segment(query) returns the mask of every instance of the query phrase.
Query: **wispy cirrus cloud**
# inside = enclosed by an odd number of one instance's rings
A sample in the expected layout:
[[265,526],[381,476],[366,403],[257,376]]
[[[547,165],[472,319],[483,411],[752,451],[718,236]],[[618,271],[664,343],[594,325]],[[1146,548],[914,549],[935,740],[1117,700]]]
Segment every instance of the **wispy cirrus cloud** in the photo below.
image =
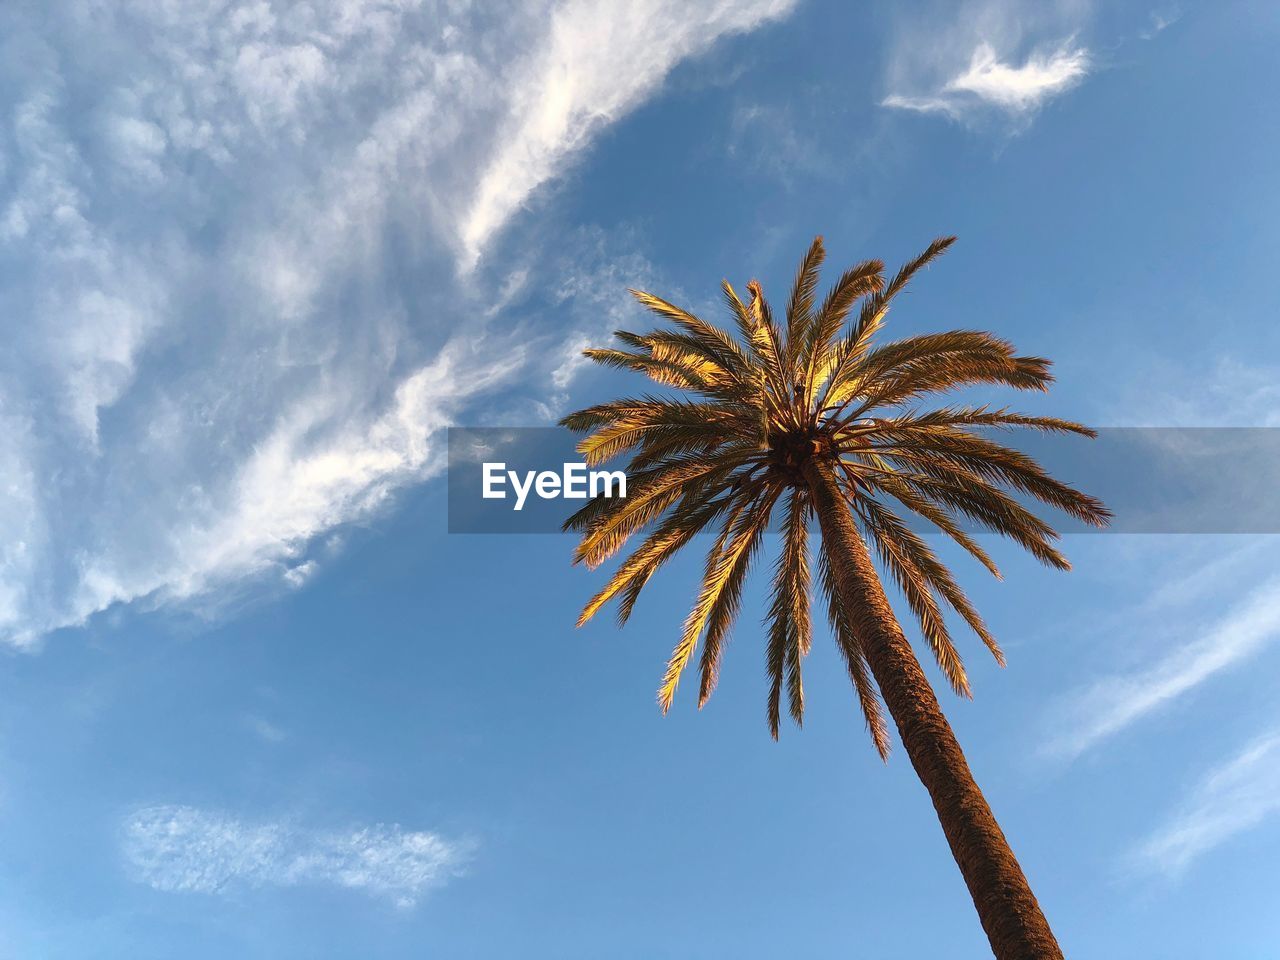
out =
[[[1166,360],[1153,358],[1150,371],[1144,376],[1127,385],[1108,415],[1111,420],[1143,426],[1246,427],[1280,427],[1280,368],[1263,362],[1250,362],[1234,355],[1221,355],[1213,359],[1200,361],[1193,377],[1187,377],[1184,369]],[[1176,390],[1169,385],[1179,378],[1193,381]]]
[[[1200,628],[1194,638],[1179,644],[1146,667],[1104,676],[1058,702],[1048,725],[1054,732],[1041,747],[1044,754],[1066,760],[1073,759],[1185,695],[1212,678],[1244,662],[1280,640],[1280,580],[1271,579],[1253,587],[1213,621]],[[1165,618],[1148,610],[1128,617],[1124,624],[1124,632],[1166,630]],[[1236,564],[1226,563],[1219,569],[1226,574],[1240,570]],[[1191,588],[1212,571],[1192,577]],[[1185,611],[1178,618],[1186,620]]]
[[1169,5],[1149,12],[1147,26],[1138,34],[1141,40],[1150,40],[1180,20],[1183,14],[1182,9],[1176,5]]
[[551,372],[551,382],[557,393],[550,402],[562,404],[567,397],[564,392],[578,373],[590,363],[581,353],[586,347],[597,347],[608,341],[615,330],[626,327],[644,313],[628,293],[628,289],[653,289],[659,286],[654,265],[635,249],[639,244],[631,237],[611,237],[597,229],[579,231],[567,246],[566,255],[557,272],[562,279],[551,295],[557,306],[568,311],[569,329],[558,347],[559,362]]
[[553,11],[545,45],[517,66],[510,78],[513,95],[499,135],[500,146],[488,160],[461,225],[464,266],[473,266],[491,236],[540,184],[549,179],[596,131],[629,110],[657,85],[676,63],[707,48],[717,37],[755,28],[790,11],[796,0],[755,0],[751,2],[692,4],[678,0],[654,0],[622,4],[606,0],[571,0]]
[[1271,731],[1255,739],[1233,757],[1207,774],[1183,798],[1179,808],[1137,847],[1132,858],[1136,867],[1171,875],[1181,873],[1196,859],[1223,843],[1280,813],[1280,731]]
[[[576,0],[538,0],[499,18],[473,5],[411,0],[311,0],[287,5],[240,0],[197,6],[149,0],[116,4],[66,1],[53,12],[13,4],[0,10],[0,313],[21,320],[0,359],[0,638],[22,646],[118,603],[170,604],[250,581],[297,587],[315,568],[313,541],[330,528],[369,517],[402,488],[439,469],[438,430],[538,366],[502,328],[511,299],[528,286],[498,259],[483,262],[537,189],[560,174],[599,131],[650,96],[679,61],[786,13],[793,0],[651,1],[622,5]],[[535,252],[555,245],[526,242],[522,270],[553,291],[559,280]],[[526,322],[522,341],[563,335]]]
[[1025,127],[1044,105],[1083,82],[1094,66],[1089,49],[1075,38],[1090,14],[1088,3],[1065,0],[1043,4],[1020,3],[1015,0],[971,0],[958,8],[934,6],[937,15],[901,17],[891,46],[885,83],[888,91],[880,103],[887,108],[937,114],[972,125],[994,120],[1015,130]]
[[[1264,535],[1203,541],[1199,538],[1177,538],[1176,549],[1162,537],[1138,548],[1145,588],[1137,590],[1138,601],[1110,616],[1090,615],[1088,627],[1106,636],[1131,638],[1130,648],[1149,652],[1139,667],[1099,670],[1099,676],[1063,696],[1048,709],[1039,753],[1065,762],[1077,758],[1280,643],[1280,582],[1271,574],[1280,560],[1280,547],[1274,537]],[[1262,427],[1276,424],[1276,370],[1221,356],[1191,377],[1193,385],[1177,391],[1167,387],[1176,377],[1166,363],[1098,416],[1100,420],[1152,427]],[[1242,482],[1229,500],[1205,498],[1205,510],[1238,512],[1250,502],[1249,485]],[[1158,430],[1152,433],[1154,443],[1165,442]]]
[[406,909],[459,873],[470,855],[470,843],[448,840],[434,833],[407,831],[396,825],[378,825],[343,831],[308,830],[283,823],[256,823],[189,806],[161,805],[136,810],[122,825],[121,850],[129,870],[135,880],[165,892],[215,894],[255,888],[327,885],[368,893]]

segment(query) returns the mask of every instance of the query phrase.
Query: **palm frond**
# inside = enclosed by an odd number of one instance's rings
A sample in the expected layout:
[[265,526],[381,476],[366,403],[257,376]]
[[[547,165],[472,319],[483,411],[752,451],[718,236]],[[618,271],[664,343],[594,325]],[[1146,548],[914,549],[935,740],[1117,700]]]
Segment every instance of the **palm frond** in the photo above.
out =
[[[759,498],[736,509],[724,528],[727,535],[718,540],[708,555],[702,588],[696,603],[686,619],[683,633],[670,658],[658,694],[658,702],[664,714],[669,710],[682,673],[696,650],[698,642],[714,613],[726,602],[735,611],[742,582],[769,518],[772,506],[778,495],[778,490],[766,490]],[[732,621],[731,615],[724,621],[726,625]]]
[[808,553],[808,503],[803,490],[790,491],[783,533],[782,548],[777,559],[772,597],[768,618],[769,627],[766,666],[771,685],[768,701],[768,721],[773,738],[778,738],[782,687],[785,675],[790,712],[797,725],[802,724],[804,701],[801,664],[810,649],[812,634],[810,607],[810,573]]
[[815,238],[798,268],[786,309],[787,331],[786,369],[789,375],[793,374],[799,357],[797,352],[809,338],[809,332],[813,319],[813,311],[820,269],[825,257],[822,236]]
[[823,592],[827,599],[829,621],[840,653],[844,662],[875,749],[882,760],[888,760],[891,744],[888,727],[880,701],[867,667],[861,641],[856,632],[853,619],[839,599],[839,589],[832,564],[828,556],[826,542],[819,542],[819,576]]

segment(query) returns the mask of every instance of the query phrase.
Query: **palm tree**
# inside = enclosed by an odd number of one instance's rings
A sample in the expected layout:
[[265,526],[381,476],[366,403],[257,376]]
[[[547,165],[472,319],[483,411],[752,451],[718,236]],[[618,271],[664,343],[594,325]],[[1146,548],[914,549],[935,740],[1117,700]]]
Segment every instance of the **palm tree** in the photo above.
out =
[[909,511],[956,542],[997,577],[1000,571],[963,523],[1009,537],[1050,567],[1069,569],[1052,527],[1022,506],[1016,495],[1027,495],[1090,524],[1104,525],[1109,515],[1100,502],[1053,478],[1033,459],[990,438],[991,427],[1094,435],[1077,423],[983,406],[951,405],[922,410],[914,404],[932,394],[980,384],[1045,391],[1052,380],[1045,358],[1017,355],[1010,343],[984,332],[961,330],[875,343],[891,303],[917,272],[944,252],[956,238],[938,239],[885,283],[881,261],[864,261],[845,272],[820,304],[815,296],[825,249],[819,236],[801,262],[781,325],[775,320],[757,282],[749,283],[746,303],[726,280],[722,290],[737,331],[732,334],[648,292],[631,291],[640,303],[671,325],[643,334],[617,331],[618,348],[585,350],[586,357],[607,366],[641,372],[683,396],[644,395],[591,406],[563,418],[562,425],[586,435],[578,449],[592,465],[629,453],[628,497],[592,500],[564,524],[582,535],[574,559],[595,568],[643,530],[643,540],[583,610],[579,626],[614,598],[624,623],[650,576],[701,531],[715,531],[699,593],[666,669],[657,697],[664,714],[701,641],[699,707],[711,696],[748,573],[775,510],[780,512],[781,540],[767,622],[768,725],[777,739],[784,687],[792,720],[801,724],[804,706],[801,666],[811,644],[809,522],[819,526],[818,577],[834,634],[878,754],[887,759],[890,739],[879,700],[887,707],[913,767],[928,791],[997,959],[1062,958],[1061,950],[972,773],[884,591],[871,551],[898,587],[941,671],[957,694],[971,696],[967,676],[944,619],[944,607],[959,615],[1003,665],[1001,649],[949,570],[899,512]]

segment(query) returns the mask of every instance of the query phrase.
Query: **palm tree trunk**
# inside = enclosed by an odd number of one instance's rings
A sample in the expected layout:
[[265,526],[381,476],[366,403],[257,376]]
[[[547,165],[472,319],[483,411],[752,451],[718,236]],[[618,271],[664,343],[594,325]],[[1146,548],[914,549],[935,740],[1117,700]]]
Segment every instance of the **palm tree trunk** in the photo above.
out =
[[954,857],[966,883],[997,960],[1062,960],[1061,950],[1010,847],[972,775],[962,751],[919,664],[891,609],[865,544],[857,530],[830,463],[815,456],[803,468],[843,604],[861,642],[867,662],[917,775],[928,791]]

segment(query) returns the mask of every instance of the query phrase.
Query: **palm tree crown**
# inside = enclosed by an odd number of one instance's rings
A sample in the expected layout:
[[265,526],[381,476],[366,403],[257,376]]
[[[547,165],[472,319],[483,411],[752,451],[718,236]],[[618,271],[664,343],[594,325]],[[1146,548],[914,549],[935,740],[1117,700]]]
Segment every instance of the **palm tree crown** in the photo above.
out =
[[[598,404],[564,417],[563,426],[587,434],[578,448],[591,465],[629,453],[628,497],[592,500],[565,523],[582,536],[574,561],[599,566],[643,530],[643,540],[585,607],[579,625],[614,598],[623,623],[652,574],[701,531],[714,532],[700,591],[669,662],[657,697],[664,713],[701,642],[699,707],[713,692],[725,642],[739,609],[744,583],[775,511],[780,512],[781,538],[767,620],[768,724],[777,738],[784,687],[794,722],[803,721],[801,666],[811,644],[809,524],[815,507],[806,468],[828,470],[863,536],[901,592],[940,668],[956,692],[969,696],[967,675],[944,620],[944,607],[959,615],[1003,664],[999,646],[947,567],[902,515],[911,512],[955,541],[998,577],[998,568],[965,528],[968,523],[1012,539],[1049,566],[1067,569],[1054,528],[1021,505],[1020,493],[1089,523],[1103,525],[1109,515],[1100,502],[1051,477],[1034,459],[989,437],[989,428],[1015,427],[1091,435],[1091,429],[1069,421],[974,405],[917,406],[931,395],[983,383],[1044,391],[1053,380],[1045,358],[1017,355],[1010,343],[983,331],[957,330],[877,343],[890,306],[915,273],[943,253],[955,239],[938,239],[885,283],[881,261],[867,260],[844,272],[820,303],[816,294],[824,249],[816,238],[800,265],[780,323],[754,280],[744,301],[726,280],[722,289],[735,329],[726,331],[654,295],[633,290],[634,297],[669,324],[643,335],[618,330],[616,348],[586,350],[586,357],[608,366],[637,371],[683,395],[646,395]],[[831,624],[878,752],[888,755],[887,730],[859,636],[856,611],[844,609],[825,543],[820,543],[816,565]]]

